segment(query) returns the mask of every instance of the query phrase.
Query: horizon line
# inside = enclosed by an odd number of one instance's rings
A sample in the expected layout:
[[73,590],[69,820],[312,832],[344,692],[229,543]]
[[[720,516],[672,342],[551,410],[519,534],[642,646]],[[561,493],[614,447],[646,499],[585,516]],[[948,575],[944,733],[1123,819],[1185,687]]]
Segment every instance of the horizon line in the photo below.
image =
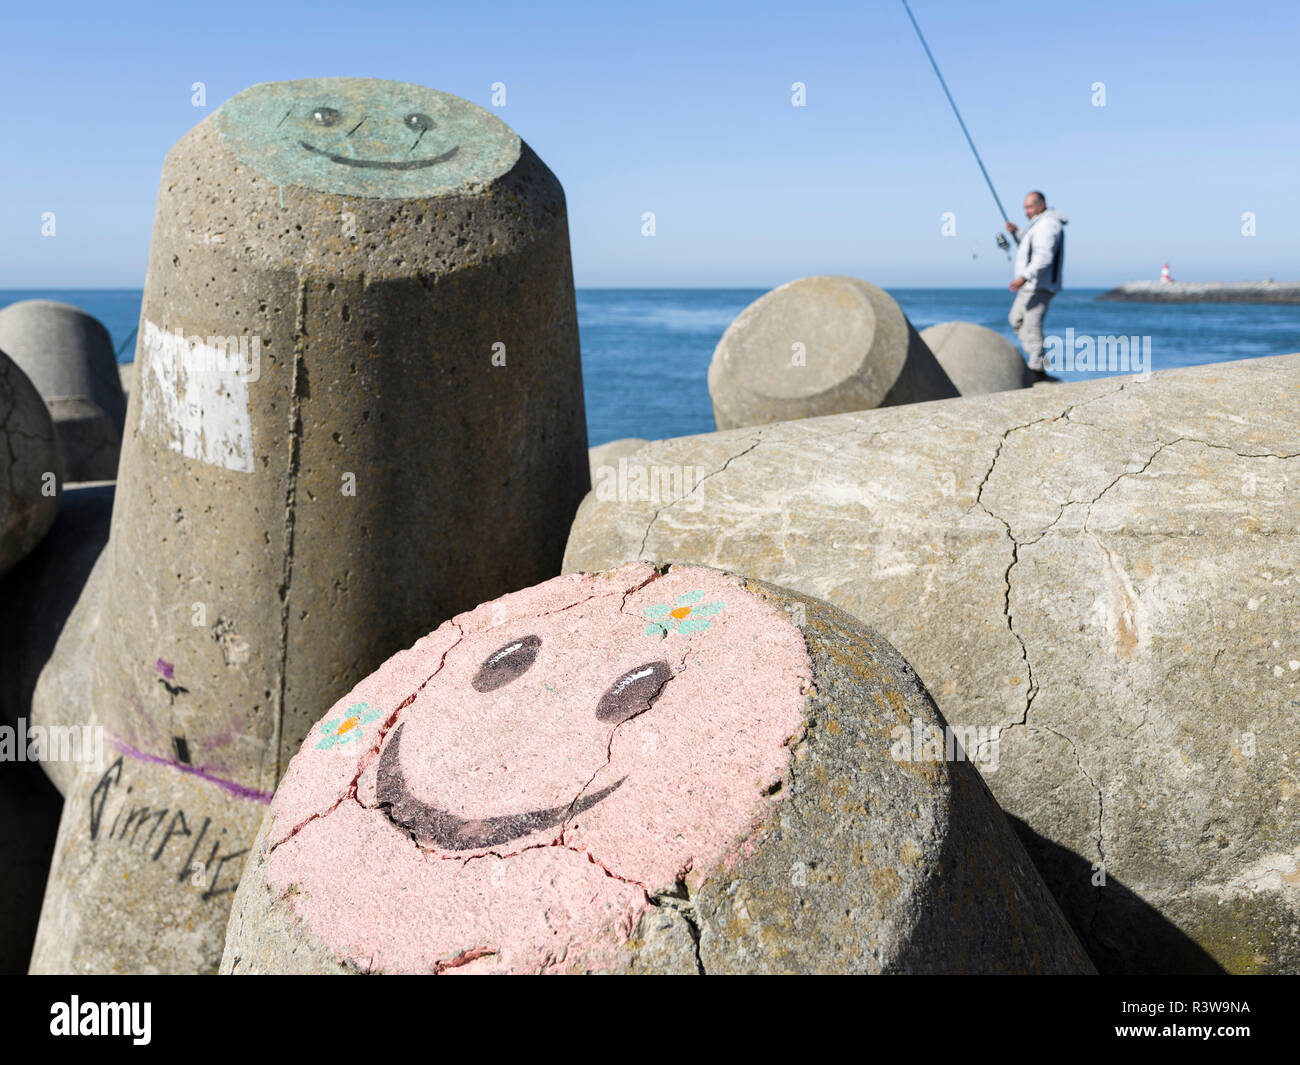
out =
[[[759,284],[699,285],[574,285],[577,291],[770,291],[791,281],[783,281],[769,286]],[[112,285],[92,285],[70,286],[32,286],[0,287],[0,292],[143,292],[143,286],[135,287]],[[907,289],[929,291],[1004,291],[1007,285],[899,285],[870,282],[884,289]],[[1062,291],[1108,290],[1106,285],[1081,285],[1067,287]],[[1156,279],[1134,279],[1113,283],[1110,287],[1145,280],[1160,280]],[[1223,284],[1218,281],[1195,281],[1191,284]],[[1266,283],[1267,278],[1235,283]],[[1279,282],[1286,284],[1300,284],[1298,282]]]

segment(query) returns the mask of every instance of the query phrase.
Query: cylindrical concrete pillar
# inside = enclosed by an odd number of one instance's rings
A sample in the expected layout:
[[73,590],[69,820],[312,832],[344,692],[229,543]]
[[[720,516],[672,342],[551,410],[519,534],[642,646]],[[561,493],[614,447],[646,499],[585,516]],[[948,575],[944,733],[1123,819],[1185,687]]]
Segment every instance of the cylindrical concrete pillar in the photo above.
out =
[[71,482],[115,479],[127,403],[120,382],[111,339],[103,324],[77,307],[51,300],[25,300],[0,309],[0,350],[4,350],[25,372],[41,394],[51,412],[63,449],[66,477]]
[[[115,915],[116,931],[41,935],[35,968],[215,968],[230,890],[257,821],[229,804],[264,803],[319,712],[394,651],[462,609],[558,572],[570,520],[589,483],[575,304],[564,198],[559,182],[521,139],[494,115],[457,97],[416,85],[361,79],[313,79],[256,86],[236,96],[180,140],[164,162],[106,570],[89,697],[121,769],[86,775],[69,796],[69,816],[86,817],[84,792],[151,808],[183,809],[194,834],[207,815],[226,833],[202,873],[208,887],[177,893],[174,840],[158,861],[129,844],[81,828],[51,880],[51,894],[69,890],[69,868],[85,869],[77,891],[111,911],[127,870],[134,895],[148,894],[159,869],[157,902]],[[168,948],[186,922],[196,929],[182,951]]]
[[63,462],[55,427],[39,392],[20,367],[0,349],[0,576],[6,572],[37,545],[56,520],[63,478]]
[[841,276],[815,276],[790,282],[769,292],[745,309],[727,329],[715,350],[707,376],[717,429],[721,430],[952,397],[958,392],[896,303],[884,290],[858,279]]
[[977,395],[1030,387],[1033,383],[1026,364],[1016,346],[992,329],[971,322],[945,322],[928,327],[919,335],[962,395]]

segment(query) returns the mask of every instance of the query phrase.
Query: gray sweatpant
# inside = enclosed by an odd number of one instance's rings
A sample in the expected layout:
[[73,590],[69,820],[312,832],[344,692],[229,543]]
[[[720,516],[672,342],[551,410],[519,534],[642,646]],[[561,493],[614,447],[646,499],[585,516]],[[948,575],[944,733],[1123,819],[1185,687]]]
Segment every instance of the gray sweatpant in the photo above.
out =
[[1043,321],[1054,292],[1027,291],[1022,287],[1017,293],[1008,318],[1011,325],[1016,332],[1026,356],[1030,370],[1045,370],[1044,359]]

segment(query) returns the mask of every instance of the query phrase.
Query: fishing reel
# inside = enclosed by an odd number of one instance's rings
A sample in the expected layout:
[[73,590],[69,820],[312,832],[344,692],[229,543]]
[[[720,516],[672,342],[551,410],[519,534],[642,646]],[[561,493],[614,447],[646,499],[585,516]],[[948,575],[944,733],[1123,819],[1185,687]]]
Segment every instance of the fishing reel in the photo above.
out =
[[1004,233],[998,233],[995,238],[997,246],[1006,253],[1008,259],[1011,259],[1010,243],[1007,237]]

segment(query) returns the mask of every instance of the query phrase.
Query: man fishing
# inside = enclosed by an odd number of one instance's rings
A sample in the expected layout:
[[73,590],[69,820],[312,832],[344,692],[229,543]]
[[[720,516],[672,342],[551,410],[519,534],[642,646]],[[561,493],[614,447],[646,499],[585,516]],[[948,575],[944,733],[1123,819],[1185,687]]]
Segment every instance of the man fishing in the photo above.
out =
[[1061,212],[1047,207],[1043,193],[1031,190],[1025,197],[1023,207],[1029,222],[1023,230],[1008,220],[1005,226],[1017,244],[1015,264],[1016,275],[1009,287],[1016,295],[1009,316],[1010,323],[1016,332],[1028,361],[1029,370],[1036,381],[1058,380],[1048,375],[1044,362],[1043,320],[1050,301],[1061,288],[1064,252],[1064,226],[1069,220]]
[[[1009,220],[986,168],[922,32],[906,0],[902,4],[940,84],[1008,230],[1017,244],[1016,275],[1009,288],[1017,294],[1008,318],[1027,356],[1029,372],[1035,381],[1059,380],[1048,375],[1044,362],[1043,320],[1050,300],[1060,290],[1064,253],[1064,226],[1068,219],[1058,211],[1048,208],[1042,191],[1031,191],[1024,199],[1024,211],[1030,223],[1022,230]],[[997,235],[998,246],[1009,251],[1005,236]]]

